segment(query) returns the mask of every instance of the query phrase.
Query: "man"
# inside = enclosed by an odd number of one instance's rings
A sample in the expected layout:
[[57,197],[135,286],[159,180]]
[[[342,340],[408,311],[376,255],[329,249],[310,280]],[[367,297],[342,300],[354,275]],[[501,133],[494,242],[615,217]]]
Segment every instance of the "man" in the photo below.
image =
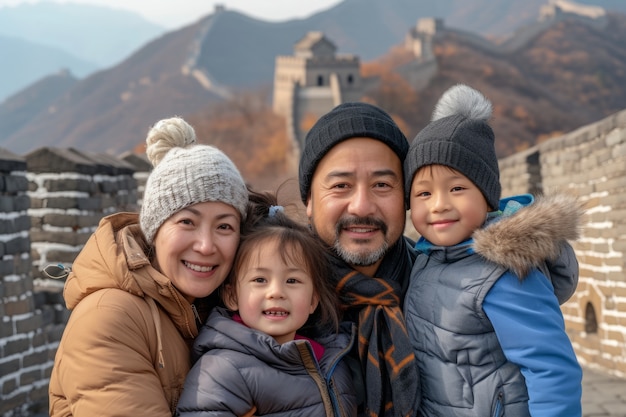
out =
[[408,150],[408,141],[396,124],[386,112],[370,104],[358,102],[342,104],[321,118],[308,133],[300,162],[299,176],[301,196],[313,231],[320,239],[333,248],[336,256],[333,261],[337,274],[335,283],[346,311],[347,318],[359,324],[359,354],[366,392],[366,415],[413,416],[419,394],[418,373],[402,315],[400,301],[406,287],[415,255],[411,241],[403,237],[405,221],[405,209],[403,185],[403,162]]
[[[307,134],[299,165],[299,181],[301,197],[313,232],[333,250],[332,262],[337,273],[333,280],[348,319],[358,324],[359,332],[358,355],[366,393],[363,414],[381,416],[405,416],[414,415],[420,400],[419,375],[407,334],[401,305],[416,254],[412,241],[403,236],[406,218],[403,172],[403,163],[408,151],[408,141],[397,125],[385,111],[371,104],[356,102],[341,104],[320,118]],[[578,271],[562,269],[566,262],[549,265],[556,291],[562,303],[572,295],[577,283]],[[573,250],[567,243],[560,257],[575,257]]]

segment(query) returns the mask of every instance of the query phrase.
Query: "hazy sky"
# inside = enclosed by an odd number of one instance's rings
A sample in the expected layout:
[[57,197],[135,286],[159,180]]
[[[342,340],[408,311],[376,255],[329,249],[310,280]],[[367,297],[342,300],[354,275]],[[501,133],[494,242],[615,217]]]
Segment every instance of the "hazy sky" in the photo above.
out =
[[[305,17],[338,4],[342,0],[53,0],[60,3],[69,3],[94,4],[134,11],[142,15],[146,18],[169,29],[173,29],[195,21],[213,11],[216,4],[224,5],[227,9],[239,11],[256,18],[272,21],[279,21]],[[24,3],[36,3],[42,0],[0,0],[0,7],[12,6]]]

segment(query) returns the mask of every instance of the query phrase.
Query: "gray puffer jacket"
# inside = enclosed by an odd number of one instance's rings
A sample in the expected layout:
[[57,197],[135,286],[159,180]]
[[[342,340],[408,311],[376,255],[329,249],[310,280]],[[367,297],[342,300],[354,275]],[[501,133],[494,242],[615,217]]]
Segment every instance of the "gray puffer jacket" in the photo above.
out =
[[[576,276],[577,261],[563,253],[565,239],[577,239],[583,208],[575,199],[563,195],[540,198],[534,205],[531,198],[526,199],[528,206],[511,216],[506,211],[497,220],[474,232],[473,238],[454,246],[441,248],[421,239],[416,246],[422,253],[416,260],[405,302],[405,315],[408,329],[419,366],[422,389],[421,415],[430,417],[519,416],[577,416],[573,410],[579,402],[581,371],[564,329],[557,324],[563,321],[558,305],[551,292],[557,288],[548,285],[532,287],[542,290],[543,294],[532,294],[511,291],[503,301],[524,307],[507,309],[507,314],[514,312],[518,315],[509,320],[512,331],[497,334],[491,319],[483,308],[484,302],[496,282],[508,277],[509,287],[501,287],[513,290],[531,274],[537,282],[550,278],[553,282]],[[526,328],[533,328],[532,334],[542,336],[536,340],[522,336]],[[550,402],[542,402],[536,392],[549,393]],[[532,393],[534,403],[543,403],[534,410],[529,405],[529,397]],[[563,258],[546,266],[545,259]],[[551,303],[539,302],[540,297],[553,299]],[[526,380],[521,371],[522,366],[528,369]],[[546,317],[545,322],[535,319],[539,316]],[[510,335],[507,341],[499,338],[504,335]],[[503,316],[500,312],[499,322],[502,326]],[[514,200],[524,200],[525,196],[520,196]]]
[[194,343],[194,354],[200,357],[188,375],[177,409],[177,416],[242,416],[259,415],[284,416],[356,416],[356,396],[350,371],[342,359],[349,351],[354,341],[356,332],[354,326],[343,327],[339,334],[329,336],[317,341],[324,347],[324,353],[320,361],[316,360],[311,343],[306,340],[296,340],[279,345],[272,337],[234,321],[229,312],[222,308],[215,308]]

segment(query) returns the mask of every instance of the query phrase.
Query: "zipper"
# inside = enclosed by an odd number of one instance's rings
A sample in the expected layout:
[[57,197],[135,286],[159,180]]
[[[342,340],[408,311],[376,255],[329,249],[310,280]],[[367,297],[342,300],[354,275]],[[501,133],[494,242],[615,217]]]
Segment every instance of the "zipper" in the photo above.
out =
[[201,328],[203,324],[201,321],[199,314],[195,305],[195,304],[192,303],[191,306],[192,311],[195,318],[197,330],[199,331]]
[[329,368],[327,375],[324,376],[329,394],[330,394],[331,403],[334,410],[335,416],[341,416],[341,411],[342,409],[340,399],[340,394],[335,388],[333,377],[336,368],[343,358],[347,356],[351,349],[354,342],[351,331],[350,339],[350,343],[336,355],[334,359]]
[[501,392],[499,392],[497,396],[494,412],[493,416],[496,417],[501,417],[502,407],[503,393]]

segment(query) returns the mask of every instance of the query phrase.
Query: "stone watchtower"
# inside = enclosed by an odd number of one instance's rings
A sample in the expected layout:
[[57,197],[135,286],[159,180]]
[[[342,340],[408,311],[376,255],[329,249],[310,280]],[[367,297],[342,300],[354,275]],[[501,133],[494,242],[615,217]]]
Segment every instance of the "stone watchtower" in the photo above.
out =
[[413,54],[414,58],[413,60],[395,69],[395,72],[402,76],[411,86],[416,91],[420,91],[428,86],[430,82],[436,75],[438,71],[437,61],[435,57],[433,45],[435,38],[445,30],[443,20],[438,18],[420,18],[412,28],[406,33],[404,43],[404,48]]
[[357,56],[345,54],[336,54],[336,46],[320,32],[309,32],[295,44],[293,56],[277,56],[275,64],[273,103],[274,112],[285,117],[289,136],[302,148],[305,135],[316,120],[337,105],[349,101],[358,101],[361,97],[363,88],[360,73],[360,62]]
[[405,48],[413,53],[415,57],[426,61],[434,60],[433,44],[432,46],[434,36],[444,29],[444,23],[442,19],[436,18],[421,18],[417,20],[416,25],[409,30],[405,37]]

